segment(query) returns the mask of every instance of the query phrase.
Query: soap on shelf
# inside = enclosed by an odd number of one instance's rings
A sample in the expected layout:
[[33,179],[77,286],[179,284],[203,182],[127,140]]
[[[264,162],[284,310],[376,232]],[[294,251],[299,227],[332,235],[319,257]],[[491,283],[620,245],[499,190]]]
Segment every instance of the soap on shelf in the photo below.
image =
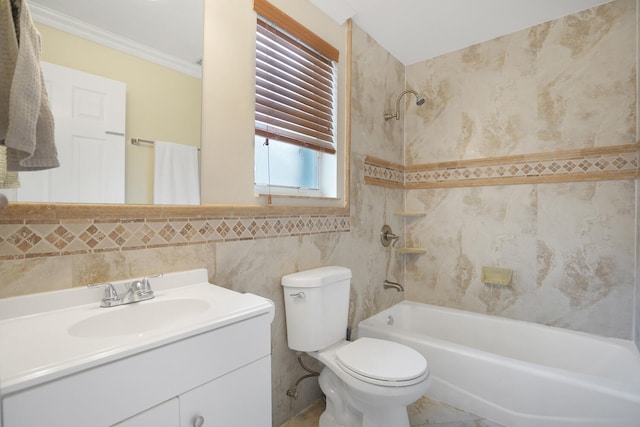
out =
[[395,251],[399,254],[422,254],[426,253],[426,249],[418,248],[396,248]]
[[498,285],[499,286],[509,286],[511,282],[513,273],[513,269],[500,268],[496,267],[482,266],[481,281],[486,284]]

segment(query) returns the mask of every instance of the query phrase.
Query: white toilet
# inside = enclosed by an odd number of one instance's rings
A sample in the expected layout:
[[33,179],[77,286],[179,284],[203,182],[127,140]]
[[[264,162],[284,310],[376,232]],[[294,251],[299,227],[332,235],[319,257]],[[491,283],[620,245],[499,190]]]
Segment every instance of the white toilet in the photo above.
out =
[[329,266],[290,274],[283,277],[281,283],[284,288],[286,319],[289,349],[306,352],[324,364],[319,379],[320,386],[327,399],[327,407],[320,419],[320,427],[409,427],[409,422],[406,407],[425,394],[430,384],[429,373],[426,360],[420,353],[402,344],[371,338],[361,338],[351,342],[345,340],[348,317],[351,271],[345,267]]

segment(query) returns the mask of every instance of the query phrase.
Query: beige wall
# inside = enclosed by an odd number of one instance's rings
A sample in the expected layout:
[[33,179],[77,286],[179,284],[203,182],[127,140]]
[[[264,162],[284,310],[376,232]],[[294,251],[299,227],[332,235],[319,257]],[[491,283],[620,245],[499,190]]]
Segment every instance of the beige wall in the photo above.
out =
[[[634,311],[635,216],[636,202],[634,180],[546,184],[531,184],[470,188],[408,190],[406,194],[407,209],[427,211],[427,217],[412,221],[407,228],[408,239],[429,251],[425,256],[408,258],[406,266],[407,298],[631,340]],[[407,67],[407,85],[426,95],[425,106],[406,115],[406,152],[408,165],[630,144],[636,143],[636,0],[618,0],[611,3]],[[480,282],[481,267],[487,265],[514,269],[513,286],[504,288],[491,287]]]
[[153,148],[146,146],[132,146],[129,142],[131,138],[168,141],[200,147],[201,121],[201,80],[170,69],[71,35],[44,25],[37,24],[42,36],[42,60],[127,83],[126,128],[126,203],[153,203]]
[[[636,242],[636,260],[635,283],[635,321],[634,325],[635,329],[634,339],[639,350],[640,348],[640,187],[640,180],[636,179],[635,183],[636,189],[636,218],[635,222]],[[636,106],[640,106],[640,72],[637,71],[640,69],[640,13],[636,13],[636,77]],[[640,140],[640,112],[637,107],[636,116],[636,140]],[[640,0],[636,0],[636,9],[640,11]]]

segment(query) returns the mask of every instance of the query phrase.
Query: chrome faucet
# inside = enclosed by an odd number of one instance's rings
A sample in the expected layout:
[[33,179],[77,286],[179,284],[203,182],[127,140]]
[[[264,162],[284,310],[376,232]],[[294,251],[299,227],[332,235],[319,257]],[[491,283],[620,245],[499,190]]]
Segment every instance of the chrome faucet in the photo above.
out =
[[154,298],[154,294],[150,285],[149,279],[146,277],[140,280],[135,280],[129,283],[125,283],[126,294],[120,297],[112,283],[107,283],[91,284],[87,287],[105,287],[105,292],[100,304],[101,307],[113,307],[121,305],[134,303],[147,300]]

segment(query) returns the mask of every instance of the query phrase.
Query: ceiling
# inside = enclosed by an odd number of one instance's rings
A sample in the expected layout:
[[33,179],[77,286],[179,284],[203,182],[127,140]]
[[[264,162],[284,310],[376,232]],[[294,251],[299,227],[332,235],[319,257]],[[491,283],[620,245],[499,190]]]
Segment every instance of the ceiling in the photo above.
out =
[[[612,0],[331,0],[308,0],[340,23],[351,16],[355,23],[404,64],[408,65],[523,29],[550,20],[602,4]],[[202,57],[203,0],[31,0],[29,4],[42,7],[85,22],[194,64]]]
[[[203,19],[203,0],[29,0],[33,12],[34,6],[63,15],[125,38],[195,65],[202,57]],[[34,13],[34,20],[49,23],[39,18],[42,14]]]
[[392,0],[308,0],[340,23],[351,16],[355,23],[404,64],[408,65],[431,58],[520,30],[605,3],[612,0]]

